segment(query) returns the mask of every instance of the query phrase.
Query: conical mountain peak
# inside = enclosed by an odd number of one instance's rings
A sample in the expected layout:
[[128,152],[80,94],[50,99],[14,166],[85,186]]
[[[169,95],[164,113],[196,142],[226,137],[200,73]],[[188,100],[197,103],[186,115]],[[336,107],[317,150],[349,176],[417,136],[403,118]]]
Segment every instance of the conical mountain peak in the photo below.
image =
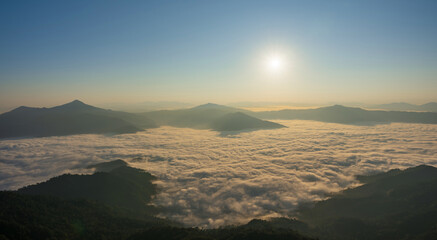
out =
[[90,105],[86,104],[83,102],[79,100],[74,100],[74,101],[67,103],[66,104],[54,107],[51,109],[60,110],[84,110],[99,109]]

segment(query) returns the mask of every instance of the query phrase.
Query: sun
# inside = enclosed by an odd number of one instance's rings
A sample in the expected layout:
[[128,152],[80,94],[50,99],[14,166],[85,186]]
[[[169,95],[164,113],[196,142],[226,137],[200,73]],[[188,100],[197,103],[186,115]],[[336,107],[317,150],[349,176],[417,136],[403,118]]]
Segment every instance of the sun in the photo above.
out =
[[278,73],[282,71],[283,71],[284,65],[284,60],[282,56],[276,54],[267,57],[264,64],[267,71],[273,73]]

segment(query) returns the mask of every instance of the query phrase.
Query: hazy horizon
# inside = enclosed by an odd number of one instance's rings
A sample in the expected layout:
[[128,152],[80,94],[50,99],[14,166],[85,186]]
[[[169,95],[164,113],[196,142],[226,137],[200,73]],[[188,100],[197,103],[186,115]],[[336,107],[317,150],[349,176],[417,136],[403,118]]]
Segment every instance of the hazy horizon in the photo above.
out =
[[312,104],[359,102],[367,104],[398,102],[423,103],[436,101],[437,76],[437,3],[433,1],[367,1],[363,2],[333,1],[298,2],[292,1],[236,1],[213,2],[192,1],[161,3],[157,1],[138,2],[134,4],[124,4],[113,1],[73,2],[40,1],[36,2],[2,2],[0,28],[2,29],[0,65],[0,109],[10,109],[21,105],[52,106],[78,99],[93,105],[124,102],[129,103],[149,101],[174,101],[198,104],[210,102],[222,104],[246,101],[286,102]]
[[62,102],[54,104],[45,105],[37,104],[32,104],[16,105],[5,107],[0,107],[0,114],[10,111],[21,106],[41,108],[48,108],[63,105],[73,101],[78,100],[90,105],[105,109],[109,109],[114,110],[130,112],[141,112],[159,110],[168,110],[185,109],[209,103],[211,103],[254,111],[260,111],[290,109],[302,109],[323,107],[335,105],[339,105],[351,107],[360,107],[373,109],[372,106],[387,104],[394,104],[403,103],[416,105],[420,105],[430,103],[436,103],[437,101],[421,102],[417,103],[401,101],[397,102],[378,102],[374,103],[352,102],[335,102],[337,101],[306,103],[308,102],[291,102],[283,101],[279,102],[257,101],[250,101],[228,102],[223,103],[219,102],[192,102],[170,101],[152,101],[130,102],[107,102],[95,104],[83,101],[80,99],[71,99],[66,102]]

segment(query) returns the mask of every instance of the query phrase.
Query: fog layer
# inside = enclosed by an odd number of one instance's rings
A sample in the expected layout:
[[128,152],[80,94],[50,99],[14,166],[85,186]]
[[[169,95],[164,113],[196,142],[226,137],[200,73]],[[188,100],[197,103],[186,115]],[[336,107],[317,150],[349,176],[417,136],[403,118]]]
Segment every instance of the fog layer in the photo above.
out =
[[214,227],[226,224],[236,224],[245,222],[253,218],[262,218],[274,216],[288,216],[301,203],[321,199],[331,192],[357,185],[353,175],[371,173],[396,168],[404,168],[421,164],[437,166],[437,126],[422,124],[395,124],[371,126],[356,126],[305,121],[277,121],[289,128],[242,133],[235,135],[221,135],[214,131],[167,127],[163,127],[133,134],[113,135],[81,135],[0,141],[0,189],[14,189],[37,182],[43,181],[66,172],[75,173],[85,173],[91,169],[84,169],[87,165],[121,158],[133,166],[147,170],[159,178],[158,184],[161,190],[154,203],[163,206],[167,209],[162,215],[190,225]]

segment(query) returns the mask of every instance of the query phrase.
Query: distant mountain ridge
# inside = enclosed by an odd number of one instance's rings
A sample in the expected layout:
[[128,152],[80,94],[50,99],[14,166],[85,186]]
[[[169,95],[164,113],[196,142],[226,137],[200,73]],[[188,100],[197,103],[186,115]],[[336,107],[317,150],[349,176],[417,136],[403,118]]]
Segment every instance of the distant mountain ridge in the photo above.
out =
[[338,105],[333,105],[335,106],[324,107],[313,109],[290,109],[275,111],[252,112],[251,115],[262,119],[274,119],[291,120],[295,119],[302,120],[310,120],[346,124],[371,124],[396,122],[409,123],[416,123],[437,124],[437,113],[431,112],[416,112],[396,111],[366,110],[361,108],[349,107]]
[[412,104],[403,102],[400,102],[396,103],[382,104],[376,105],[372,105],[368,106],[368,108],[375,109],[389,110],[396,111],[420,111],[433,112],[437,112],[437,102],[430,102],[425,104],[419,105]]

